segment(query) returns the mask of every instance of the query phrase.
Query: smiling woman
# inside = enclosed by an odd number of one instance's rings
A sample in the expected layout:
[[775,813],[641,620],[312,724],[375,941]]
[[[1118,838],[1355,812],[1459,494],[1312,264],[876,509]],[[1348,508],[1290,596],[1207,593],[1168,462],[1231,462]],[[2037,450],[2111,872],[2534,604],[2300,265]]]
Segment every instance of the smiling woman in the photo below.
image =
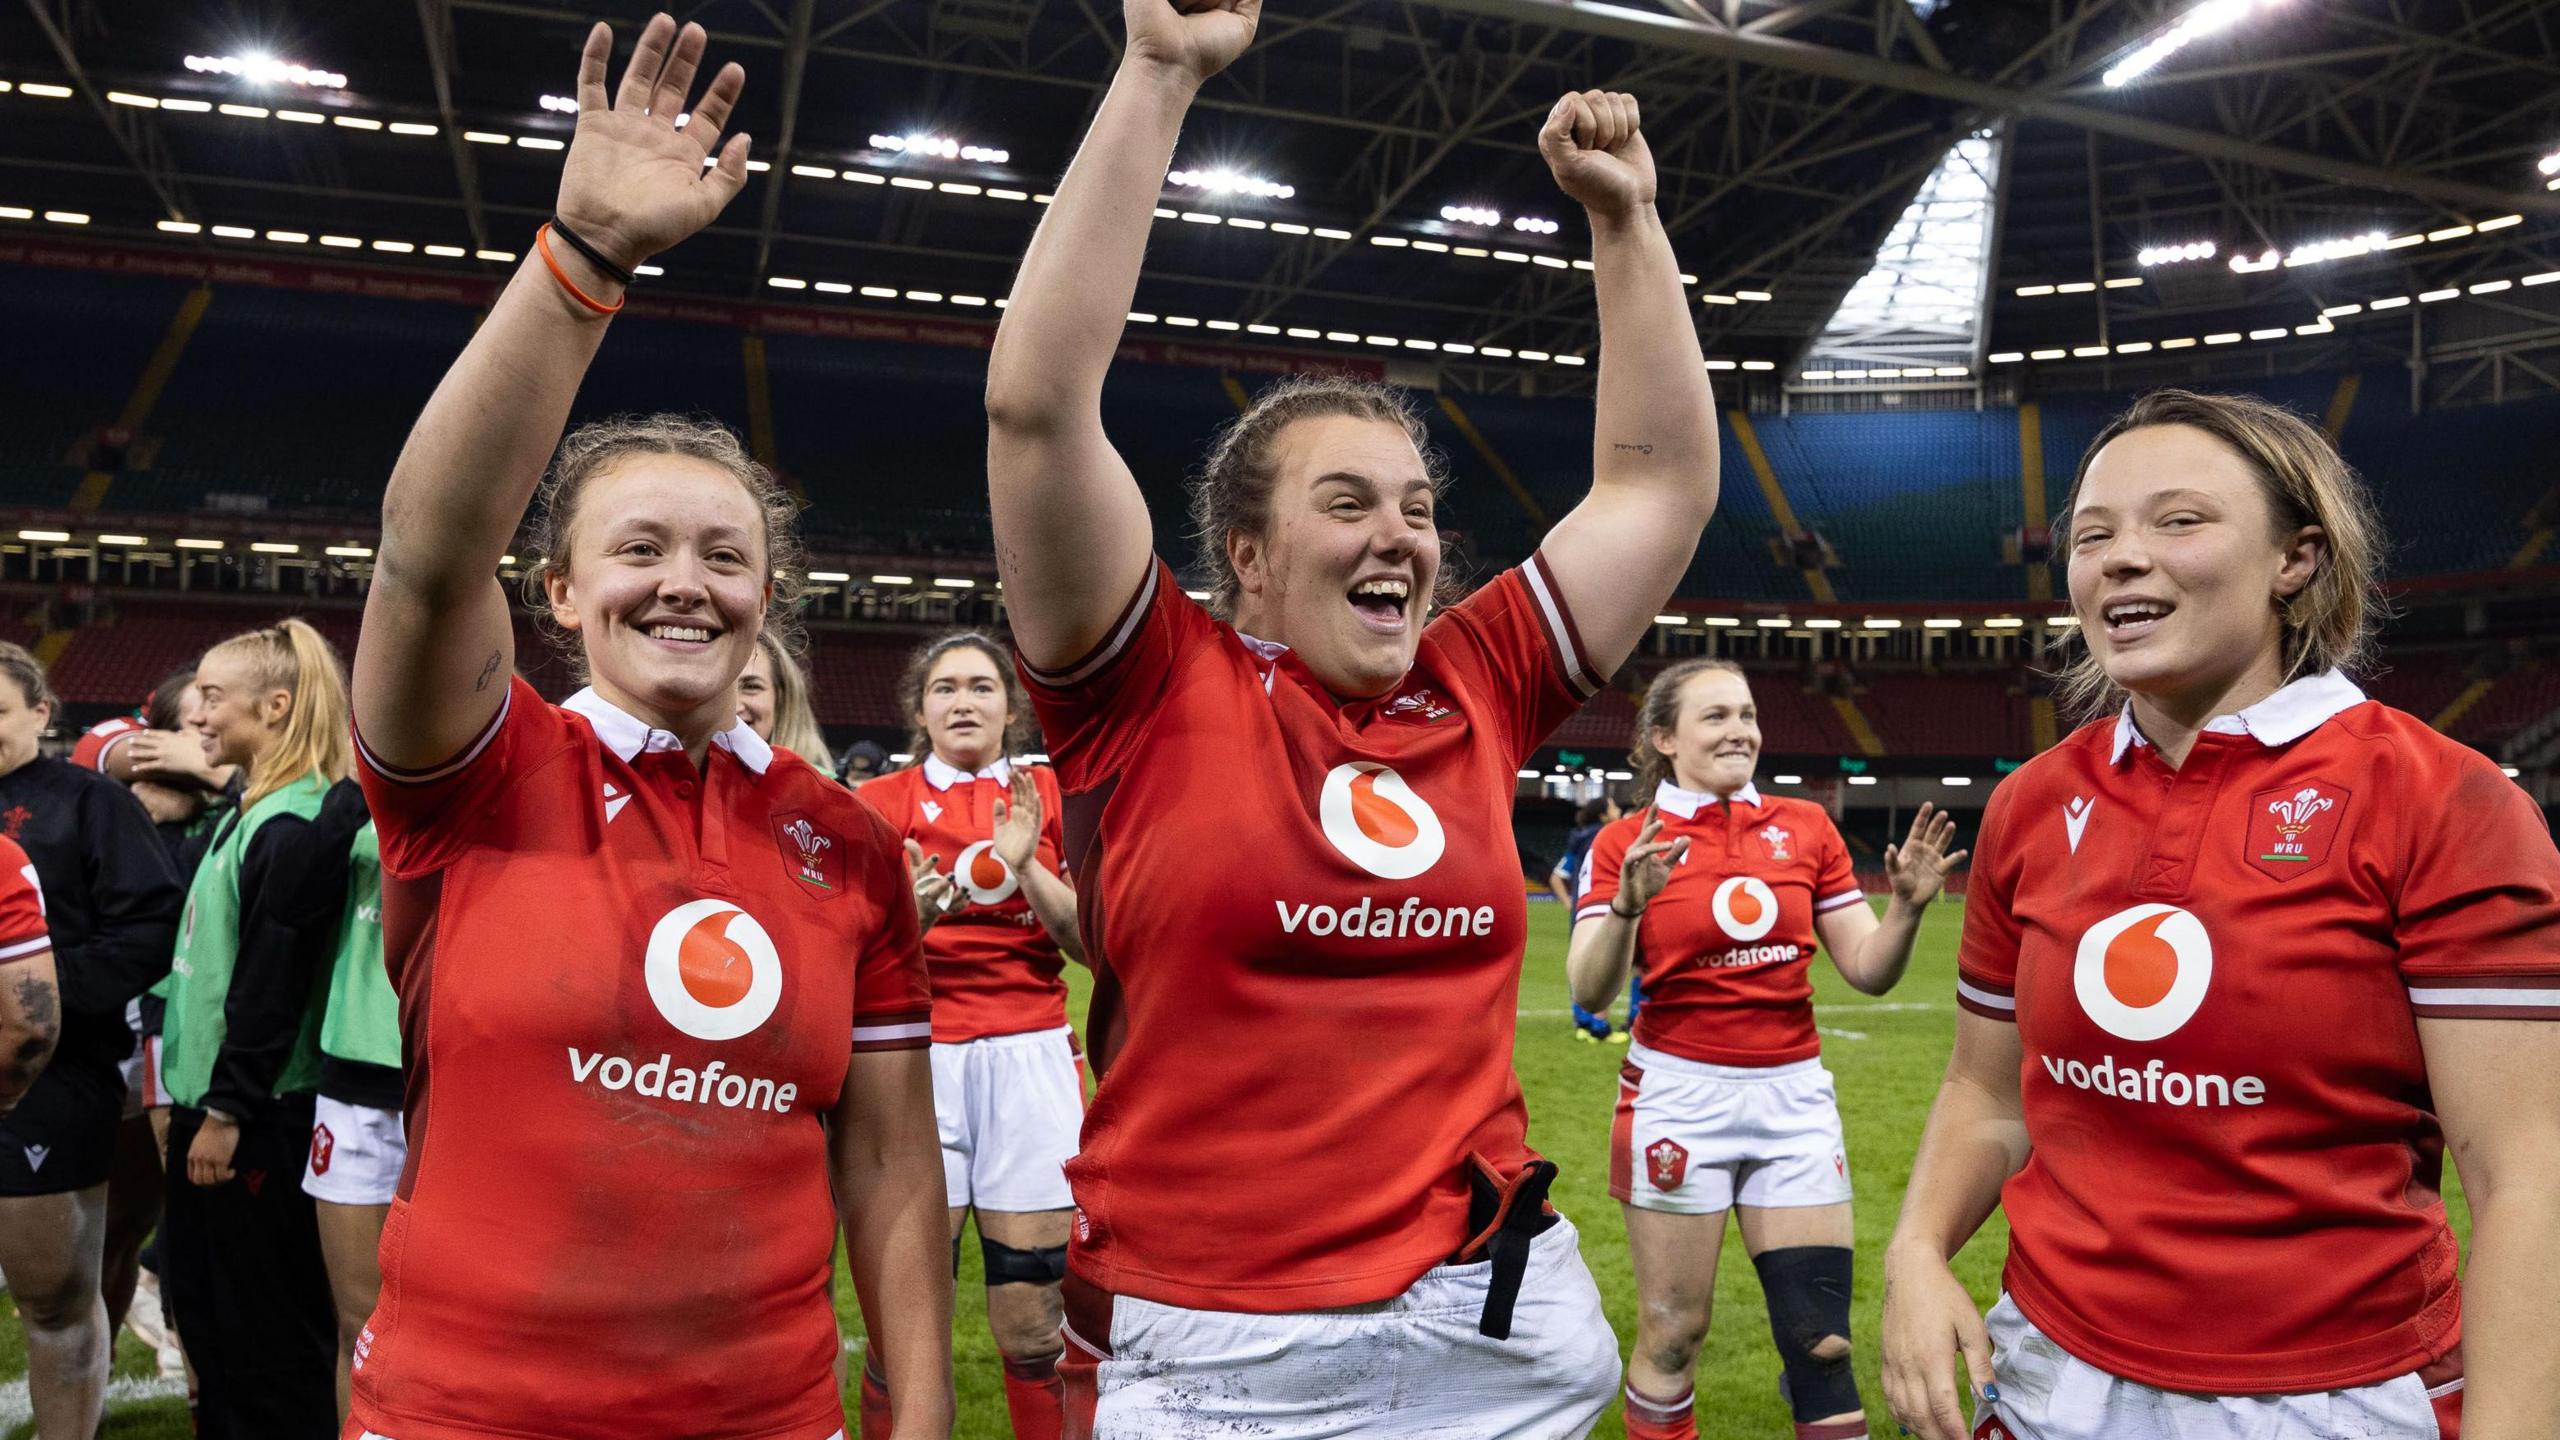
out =
[[[357,1426],[393,1440],[465,1433],[584,1433],[597,1415],[636,1416],[686,1436],[826,1440],[843,1429],[829,1288],[830,1232],[839,1224],[874,1348],[898,1383],[900,1437],[948,1435],[950,1297],[926,1044],[928,999],[899,841],[866,805],[738,718],[738,680],[766,634],[789,627],[800,569],[788,499],[723,427],[665,415],[609,421],[560,438],[578,387],[641,264],[707,226],[746,182],[746,136],[723,136],[745,78],[725,65],[687,110],[707,36],[660,14],[643,31],[616,93],[606,92],[610,30],[593,28],[578,65],[577,120],[553,217],[420,418],[391,478],[358,659],[355,700],[362,778],[380,836],[385,962],[400,993],[411,1082],[412,1170],[384,1224],[382,1285],[351,1407]],[[591,684],[558,707],[509,675],[514,631],[495,570],[540,483],[528,598]],[[704,1230],[707,1210],[756,1221]]]

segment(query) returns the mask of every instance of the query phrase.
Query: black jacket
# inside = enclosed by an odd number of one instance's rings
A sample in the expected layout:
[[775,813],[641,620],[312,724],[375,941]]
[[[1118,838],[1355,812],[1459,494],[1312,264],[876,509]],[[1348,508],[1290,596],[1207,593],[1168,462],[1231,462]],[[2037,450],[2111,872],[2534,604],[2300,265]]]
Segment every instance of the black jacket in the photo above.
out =
[[[241,856],[238,875],[240,935],[230,985],[225,997],[225,1037],[213,1064],[202,1106],[246,1121],[275,1099],[277,1085],[307,1031],[316,1044],[347,880],[344,852],[357,827],[330,825],[325,810],[308,819],[291,813],[273,815],[260,825]],[[227,811],[213,834],[212,847],[219,848],[241,812]]]
[[132,1051],[125,1005],[169,972],[185,896],[165,845],[143,805],[115,780],[56,758],[40,757],[0,777],[0,830],[26,850],[38,873],[65,1015],[54,1064],[112,1068]]

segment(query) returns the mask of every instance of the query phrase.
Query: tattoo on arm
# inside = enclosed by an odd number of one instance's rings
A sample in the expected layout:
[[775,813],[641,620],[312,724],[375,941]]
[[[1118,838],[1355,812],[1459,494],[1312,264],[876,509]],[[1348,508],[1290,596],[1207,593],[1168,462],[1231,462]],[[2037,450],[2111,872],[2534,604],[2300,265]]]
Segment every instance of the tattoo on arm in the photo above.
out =
[[501,667],[501,652],[492,650],[474,684],[475,693],[484,691]]
[[28,975],[19,978],[16,987],[16,997],[20,1014],[31,1029],[50,1037],[59,1027],[58,987],[36,976]]
[[1652,443],[1613,442],[1612,447],[1614,452],[1631,453],[1648,456],[1654,452],[1655,447]]

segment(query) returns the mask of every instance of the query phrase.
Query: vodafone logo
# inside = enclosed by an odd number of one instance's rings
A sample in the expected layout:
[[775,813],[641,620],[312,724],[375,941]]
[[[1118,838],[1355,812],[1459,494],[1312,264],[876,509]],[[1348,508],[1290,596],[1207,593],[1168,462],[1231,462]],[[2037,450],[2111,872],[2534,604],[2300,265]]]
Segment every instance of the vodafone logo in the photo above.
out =
[[1779,917],[1778,902],[1772,890],[1760,878],[1736,875],[1721,882],[1713,894],[1710,907],[1719,925],[1732,939],[1744,942],[1756,941],[1767,935],[1775,926]]
[[1370,874],[1390,880],[1410,879],[1430,869],[1445,852],[1446,835],[1435,813],[1396,771],[1380,763],[1360,761],[1337,765],[1327,775],[1319,798],[1319,820],[1327,837],[1338,851]]
[[782,988],[781,962],[771,938],[758,921],[732,902],[697,898],[668,912],[654,927],[646,951],[644,976],[650,996],[667,1021],[689,1037],[717,1041],[734,1039],[754,1031],[774,1013]]
[[1019,888],[1019,879],[989,841],[981,839],[959,853],[953,865],[952,878],[976,905],[995,906],[1014,896]]
[[2213,962],[2211,940],[2198,918],[2178,907],[2154,903],[2124,909],[2085,931],[2078,947],[2074,975],[2076,996],[2085,1014],[2107,1033],[2128,1041],[2153,1041],[2174,1033],[2197,1013],[2209,988]]

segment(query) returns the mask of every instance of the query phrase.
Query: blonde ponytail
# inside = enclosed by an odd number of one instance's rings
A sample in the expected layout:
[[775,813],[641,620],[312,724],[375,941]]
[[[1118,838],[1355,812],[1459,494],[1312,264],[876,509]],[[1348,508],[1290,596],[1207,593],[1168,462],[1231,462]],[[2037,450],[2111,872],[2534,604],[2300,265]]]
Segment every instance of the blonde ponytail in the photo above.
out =
[[282,689],[293,698],[282,732],[250,768],[249,782],[240,806],[244,813],[266,798],[313,773],[329,784],[346,776],[352,763],[351,714],[343,666],[334,648],[313,627],[298,619],[287,619],[275,625],[237,635],[216,645],[208,654],[238,657],[248,668],[260,693]]

